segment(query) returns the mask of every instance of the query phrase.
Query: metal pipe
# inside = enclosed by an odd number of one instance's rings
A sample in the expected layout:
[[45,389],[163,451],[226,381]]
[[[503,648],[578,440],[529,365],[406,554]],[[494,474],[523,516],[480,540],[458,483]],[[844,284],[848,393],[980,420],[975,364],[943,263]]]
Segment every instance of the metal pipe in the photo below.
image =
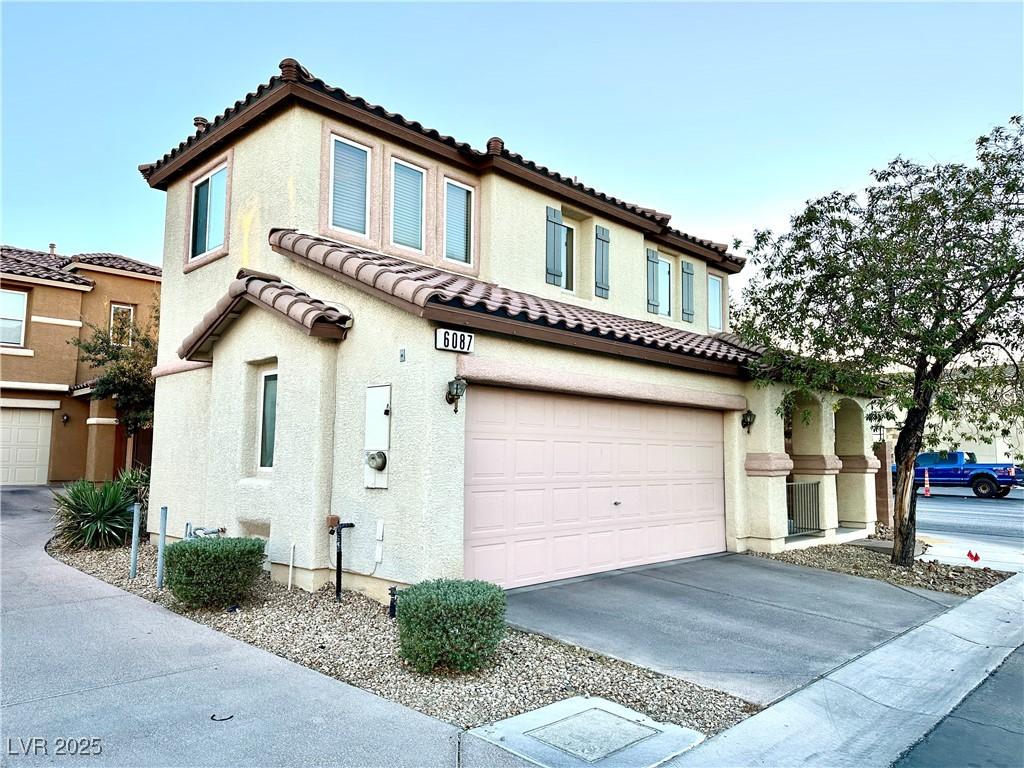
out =
[[156,584],[158,590],[163,589],[164,563],[164,558],[166,543],[166,534],[168,514],[168,509],[165,505],[160,508],[160,524],[159,529],[158,554]]
[[137,574],[137,567],[139,540],[139,535],[141,508],[141,504],[137,502],[133,504],[133,522],[131,552],[130,570],[129,579],[135,579]]
[[294,542],[291,544],[290,553],[288,575],[288,591],[292,590],[293,576],[294,560],[296,548],[296,544]]
[[336,538],[336,565],[335,588],[335,598],[336,602],[341,602],[342,576],[342,543],[341,530],[348,528],[355,528],[355,523],[338,523],[332,531]]

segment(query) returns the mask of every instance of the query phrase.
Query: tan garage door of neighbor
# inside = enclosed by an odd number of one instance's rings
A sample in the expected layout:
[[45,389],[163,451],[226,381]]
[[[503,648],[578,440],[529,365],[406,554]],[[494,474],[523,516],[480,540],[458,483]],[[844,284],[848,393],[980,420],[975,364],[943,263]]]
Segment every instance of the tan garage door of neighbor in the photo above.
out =
[[465,451],[465,575],[510,588],[626,567],[724,551],[725,543],[722,414],[715,411],[490,387],[472,386],[467,399]]
[[47,483],[53,411],[44,409],[18,408],[1,408],[0,413],[0,484],[23,485],[42,485]]

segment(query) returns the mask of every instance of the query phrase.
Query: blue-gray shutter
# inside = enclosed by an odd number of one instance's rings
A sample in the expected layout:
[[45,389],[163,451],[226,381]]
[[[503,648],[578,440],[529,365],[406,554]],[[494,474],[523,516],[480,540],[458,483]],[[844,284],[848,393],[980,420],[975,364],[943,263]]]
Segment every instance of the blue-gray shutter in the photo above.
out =
[[610,234],[607,228],[600,226],[596,226],[595,255],[595,295],[604,298],[609,298],[609,262]]
[[681,272],[682,288],[681,292],[682,300],[682,320],[689,322],[693,322],[694,318],[694,296],[693,292],[694,276],[694,269],[692,264],[684,260],[681,260]]
[[557,285],[562,285],[562,274],[560,252],[559,228],[562,224],[562,215],[560,210],[547,206],[546,241],[546,283]]
[[392,213],[393,243],[422,251],[424,172],[396,162],[393,166],[393,209]]
[[345,142],[334,140],[333,176],[333,209],[332,226],[366,235],[367,166],[368,158],[366,151]]
[[659,302],[658,279],[659,259],[657,250],[647,249],[647,307],[649,312],[659,314]]
[[471,247],[471,226],[470,217],[472,209],[471,191],[447,182],[446,191],[445,234],[445,258],[465,263],[470,263]]

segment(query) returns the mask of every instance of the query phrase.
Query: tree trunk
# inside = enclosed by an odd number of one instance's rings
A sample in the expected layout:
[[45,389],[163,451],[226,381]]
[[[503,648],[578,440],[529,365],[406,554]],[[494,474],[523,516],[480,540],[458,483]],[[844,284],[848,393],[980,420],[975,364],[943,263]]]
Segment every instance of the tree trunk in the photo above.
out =
[[893,564],[908,567],[913,564],[916,544],[916,511],[915,462],[923,442],[924,429],[931,402],[912,408],[908,413],[896,444],[895,455],[897,466],[897,474],[894,504],[894,539],[891,560]]

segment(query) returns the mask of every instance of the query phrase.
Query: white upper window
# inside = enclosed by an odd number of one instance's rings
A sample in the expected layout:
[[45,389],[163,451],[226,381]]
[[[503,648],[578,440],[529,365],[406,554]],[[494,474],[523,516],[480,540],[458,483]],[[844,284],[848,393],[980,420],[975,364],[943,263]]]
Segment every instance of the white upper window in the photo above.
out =
[[724,327],[724,310],[723,281],[720,276],[712,275],[708,275],[708,326],[710,330],[721,331]]
[[423,169],[397,159],[392,160],[392,232],[391,239],[393,244],[422,252],[425,211],[425,184],[426,174]]
[[445,191],[444,258],[448,260],[468,264],[472,263],[472,253],[473,189],[450,179],[445,179]]
[[330,219],[332,227],[359,235],[366,236],[369,230],[369,188],[371,152],[369,148],[335,135],[332,139],[331,191]]
[[111,341],[115,344],[123,346],[132,346],[132,326],[134,322],[134,305],[112,303],[110,310],[109,329]]
[[24,346],[24,341],[27,305],[27,292],[3,289],[0,293],[0,344],[15,346]]
[[671,262],[663,258],[659,258],[658,265],[658,276],[657,280],[658,298],[658,314],[667,317],[671,317],[672,313],[672,267]]
[[574,279],[575,261],[575,228],[570,225],[564,223],[556,225],[556,248],[558,261],[561,272],[561,287],[567,291],[573,291],[575,283]]
[[227,167],[225,163],[194,182],[192,188],[192,212],[190,249],[189,258],[194,259],[216,250],[224,245],[227,201]]

